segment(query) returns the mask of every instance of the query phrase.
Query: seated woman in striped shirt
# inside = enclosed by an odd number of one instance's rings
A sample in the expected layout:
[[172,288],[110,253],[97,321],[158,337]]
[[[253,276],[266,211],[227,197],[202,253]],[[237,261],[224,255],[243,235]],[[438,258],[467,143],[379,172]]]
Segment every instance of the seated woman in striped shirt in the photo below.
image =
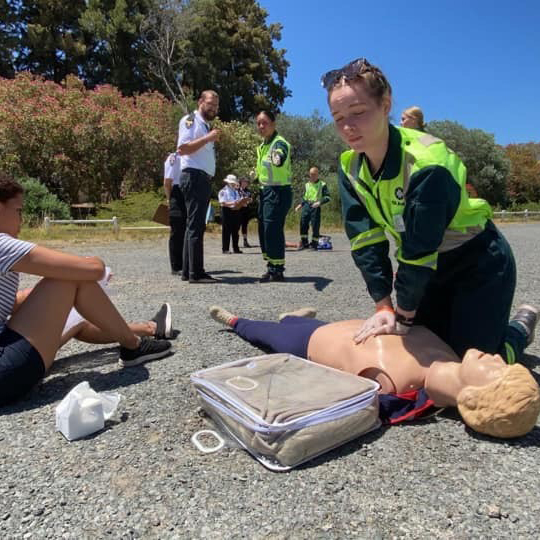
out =
[[[0,172],[0,406],[23,396],[42,378],[53,363],[57,350],[68,339],[72,337],[92,343],[105,343],[118,342],[120,346],[120,367],[137,365],[148,360],[160,358],[170,353],[171,343],[164,339],[151,339],[145,335],[141,337],[135,333],[148,334],[150,326],[155,334],[158,324],[127,325],[98,282],[105,276],[105,264],[97,257],[82,257],[53,250],[17,239],[22,221],[23,187],[7,174]],[[18,291],[19,271],[43,277],[31,291]],[[74,307],[84,319],[68,331],[64,331],[67,318]],[[170,321],[170,309],[167,304],[160,314]]]

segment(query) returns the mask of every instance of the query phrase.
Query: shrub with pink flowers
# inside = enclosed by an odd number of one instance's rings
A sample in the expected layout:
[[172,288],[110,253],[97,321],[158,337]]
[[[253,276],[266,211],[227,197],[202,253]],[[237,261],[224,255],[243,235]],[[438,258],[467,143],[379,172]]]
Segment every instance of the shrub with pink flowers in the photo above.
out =
[[116,199],[123,193],[152,189],[162,183],[162,165],[167,153],[174,150],[177,134],[177,124],[179,113],[171,103],[158,93],[150,93],[132,97],[123,97],[116,88],[106,85],[88,91],[79,79],[69,76],[62,86],[27,73],[20,73],[14,80],[0,78],[0,167],[18,176],[28,176],[39,179],[50,191],[66,201],[73,203],[84,199],[96,202],[109,198]]

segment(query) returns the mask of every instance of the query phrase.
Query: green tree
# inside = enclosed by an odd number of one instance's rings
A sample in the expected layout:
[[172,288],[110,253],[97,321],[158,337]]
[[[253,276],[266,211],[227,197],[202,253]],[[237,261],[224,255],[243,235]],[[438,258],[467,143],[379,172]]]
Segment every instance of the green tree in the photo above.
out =
[[13,0],[0,0],[0,77],[12,77],[15,71],[14,60],[14,54],[18,47],[19,43],[19,20],[15,3]]
[[10,8],[10,16],[17,19],[17,33],[16,53],[14,57],[14,63],[16,71],[28,70],[35,74],[39,74],[60,83],[69,73],[77,73],[78,68],[85,56],[87,40],[79,24],[79,18],[87,6],[85,0],[21,0],[20,2],[8,1]]
[[192,90],[194,98],[207,88],[215,89],[220,95],[220,118],[225,121],[236,119],[247,120],[263,107],[278,110],[290,92],[284,84],[289,64],[285,58],[285,49],[274,49],[274,41],[281,40],[281,25],[277,23],[266,25],[267,12],[254,0],[192,0],[191,5],[193,16],[186,41],[182,45],[186,60],[183,72],[183,83]]
[[46,186],[41,183],[36,179],[28,177],[18,178],[25,191],[23,213],[25,222],[31,226],[39,225],[46,216],[57,219],[69,219],[70,215],[69,206],[65,203],[59,200],[58,197],[49,191]]
[[508,194],[511,202],[515,204],[520,204],[528,202],[536,202],[540,201],[540,176],[539,145],[532,143],[526,144],[511,144],[505,147],[506,155],[511,163],[511,167],[508,182]]
[[141,24],[150,11],[154,0],[87,0],[87,7],[80,19],[81,28],[93,37],[82,71],[86,84],[92,86],[107,83],[115,86],[125,95],[130,95],[150,89],[151,85],[146,77],[148,60],[144,53],[144,44],[141,34]]
[[278,117],[277,124],[279,133],[283,135],[292,147],[293,188],[297,196],[301,196],[308,173],[310,167],[315,166],[319,168],[322,178],[335,174],[337,170],[338,157],[345,148],[341,140],[337,134],[332,123],[322,117],[319,112],[315,111],[310,117],[283,114]]
[[463,161],[467,168],[468,174],[468,180],[478,192],[478,196],[485,199],[492,204],[499,204],[504,206],[506,202],[506,182],[510,166],[503,149],[495,143],[494,136],[479,129],[468,129],[456,122],[446,121],[432,121],[427,124],[426,131],[444,140],[449,148],[455,151]]

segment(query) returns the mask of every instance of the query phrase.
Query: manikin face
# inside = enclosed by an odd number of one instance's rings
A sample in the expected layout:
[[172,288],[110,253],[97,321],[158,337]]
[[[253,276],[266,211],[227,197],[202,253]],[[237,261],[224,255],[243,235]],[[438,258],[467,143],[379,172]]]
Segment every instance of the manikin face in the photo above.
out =
[[259,133],[262,137],[266,139],[270,137],[274,133],[275,129],[275,122],[271,121],[271,120],[265,113],[260,113],[256,119],[256,123],[257,129]]
[[419,127],[415,118],[405,113],[402,113],[401,118],[401,126],[407,128],[418,129]]
[[17,237],[20,231],[22,222],[23,194],[19,194],[5,202],[0,202],[0,232],[6,233],[13,237]]
[[309,170],[309,176],[310,180],[312,183],[316,183],[318,180],[319,176],[319,172],[317,168],[314,167]]
[[469,349],[466,353],[460,365],[460,378],[466,386],[483,386],[498,378],[502,369],[507,365],[499,354],[494,355],[481,352],[475,349]]
[[199,99],[198,104],[198,109],[201,114],[205,120],[210,121],[214,119],[217,115],[219,108],[219,99],[216,95],[206,94],[203,98]]
[[386,143],[388,118],[391,105],[391,101],[388,96],[384,96],[380,104],[367,92],[364,83],[360,79],[344,85],[339,85],[332,89],[329,98],[330,109],[338,133],[344,142],[350,146],[355,152],[368,154]]

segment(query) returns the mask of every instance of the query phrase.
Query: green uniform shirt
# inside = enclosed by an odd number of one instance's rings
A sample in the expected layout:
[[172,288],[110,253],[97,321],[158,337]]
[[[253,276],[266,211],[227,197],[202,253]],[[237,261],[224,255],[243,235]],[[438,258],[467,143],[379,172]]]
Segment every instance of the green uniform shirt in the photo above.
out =
[[414,130],[389,126],[389,147],[383,163],[380,178],[373,180],[365,157],[348,150],[342,156],[342,163],[356,159],[356,171],[347,171],[340,167],[339,182],[346,233],[350,239],[353,259],[361,271],[371,296],[376,302],[391,294],[393,286],[393,271],[388,253],[389,245],[385,232],[393,236],[397,245],[398,268],[395,283],[397,303],[404,310],[416,310],[424,293],[427,284],[437,267],[438,253],[448,251],[462,244],[482,231],[491,214],[490,206],[481,199],[469,199],[465,190],[466,170],[459,158],[438,139]]

